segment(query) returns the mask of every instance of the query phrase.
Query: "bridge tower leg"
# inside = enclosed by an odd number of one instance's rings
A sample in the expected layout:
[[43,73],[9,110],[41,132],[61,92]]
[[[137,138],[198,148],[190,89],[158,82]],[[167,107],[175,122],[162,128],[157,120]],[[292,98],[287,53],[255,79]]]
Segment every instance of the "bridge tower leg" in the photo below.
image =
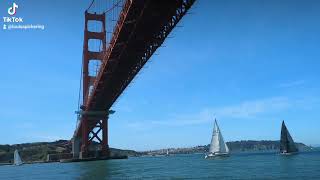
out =
[[[83,104],[87,106],[88,99],[91,93],[90,91],[94,83],[96,78],[96,74],[89,73],[89,68],[90,62],[95,61],[100,61],[101,65],[103,58],[103,56],[106,50],[106,37],[105,18],[105,14],[93,14],[86,11],[85,14],[85,27],[84,34],[83,57]],[[82,124],[81,141],[81,147],[80,158],[93,157],[93,151],[91,147],[96,145],[97,140],[100,145],[100,150],[95,150],[95,156],[109,156],[107,121],[108,123],[108,113],[104,112],[98,111],[93,110],[88,107],[82,105],[82,110],[84,113],[81,117]],[[102,25],[100,31],[88,31],[88,22],[90,21],[93,23],[101,23]],[[95,50],[89,49],[89,40],[98,40],[102,46],[101,49]],[[99,133],[102,134],[102,136],[99,136]],[[93,142],[94,138],[96,140]]]
[[105,156],[110,156],[110,154],[108,142],[108,116],[107,118],[103,120],[102,127],[102,132],[103,130],[102,135],[103,139],[102,140],[102,155]]

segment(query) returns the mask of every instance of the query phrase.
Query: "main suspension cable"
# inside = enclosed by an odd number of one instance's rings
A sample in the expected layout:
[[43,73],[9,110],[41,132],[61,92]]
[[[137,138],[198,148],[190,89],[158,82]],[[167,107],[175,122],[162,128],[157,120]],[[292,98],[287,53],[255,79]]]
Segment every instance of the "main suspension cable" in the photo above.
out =
[[94,3],[95,1],[96,0],[92,0],[91,4],[89,6],[86,11],[88,11]]

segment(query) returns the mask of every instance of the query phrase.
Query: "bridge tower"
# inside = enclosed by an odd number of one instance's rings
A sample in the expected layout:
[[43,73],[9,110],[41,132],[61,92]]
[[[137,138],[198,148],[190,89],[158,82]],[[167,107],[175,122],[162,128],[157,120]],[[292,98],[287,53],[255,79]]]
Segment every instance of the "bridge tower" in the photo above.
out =
[[[97,74],[94,75],[90,74],[89,66],[92,61],[99,61],[101,65],[103,60],[103,56],[106,50],[106,41],[105,14],[93,14],[86,11],[85,14],[84,42],[83,49],[83,68],[82,72],[83,100],[83,106],[81,106],[81,111],[77,113],[79,113],[81,124],[81,137],[74,137],[73,142],[73,154],[74,158],[79,158],[100,157],[109,157],[108,134],[108,119],[109,111],[103,111],[94,109],[90,109],[84,106],[87,102],[91,94],[91,90],[96,78]],[[91,31],[88,29],[89,21],[93,23],[97,23],[103,24],[99,32]],[[89,47],[90,45],[89,40],[100,41],[100,45],[99,50],[92,51]]]

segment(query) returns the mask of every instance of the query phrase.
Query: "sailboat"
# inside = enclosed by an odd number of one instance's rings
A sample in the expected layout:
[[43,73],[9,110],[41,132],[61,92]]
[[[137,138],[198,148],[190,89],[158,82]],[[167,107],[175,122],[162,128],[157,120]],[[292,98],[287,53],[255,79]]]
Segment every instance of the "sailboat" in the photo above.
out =
[[225,143],[222,135],[218,125],[216,119],[215,120],[214,127],[212,137],[210,146],[209,151],[209,153],[205,156],[206,160],[207,158],[211,158],[223,156],[228,156],[229,154],[229,149],[226,143]]
[[22,165],[23,163],[19,154],[18,150],[16,149],[14,152],[14,165]]
[[283,120],[282,125],[281,133],[280,148],[280,153],[284,155],[289,155],[295,153],[299,152],[298,151],[297,147],[296,147],[294,142]]
[[166,155],[167,156],[169,156],[169,150],[167,148]]

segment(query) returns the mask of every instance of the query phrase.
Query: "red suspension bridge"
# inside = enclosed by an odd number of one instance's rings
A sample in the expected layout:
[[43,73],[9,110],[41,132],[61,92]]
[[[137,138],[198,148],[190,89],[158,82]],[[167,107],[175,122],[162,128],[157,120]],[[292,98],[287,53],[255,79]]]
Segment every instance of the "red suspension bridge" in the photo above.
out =
[[[114,3],[107,9],[101,12],[89,12],[95,6],[101,6],[93,0],[85,15],[84,38],[82,68],[82,92],[81,105],[78,114],[78,123],[72,139],[73,158],[104,157],[109,157],[108,134],[108,122],[109,114],[113,112],[110,109],[117,99],[156,50],[161,45],[172,30],[192,6],[195,0],[121,0]],[[92,40],[100,42],[94,51],[91,46],[95,45]],[[107,24],[113,24],[112,30],[108,30]],[[100,24],[100,28],[94,30],[95,24]],[[92,72],[92,64],[96,65],[95,72]],[[114,18],[108,21],[110,16]],[[99,146],[95,146],[98,142]]]

